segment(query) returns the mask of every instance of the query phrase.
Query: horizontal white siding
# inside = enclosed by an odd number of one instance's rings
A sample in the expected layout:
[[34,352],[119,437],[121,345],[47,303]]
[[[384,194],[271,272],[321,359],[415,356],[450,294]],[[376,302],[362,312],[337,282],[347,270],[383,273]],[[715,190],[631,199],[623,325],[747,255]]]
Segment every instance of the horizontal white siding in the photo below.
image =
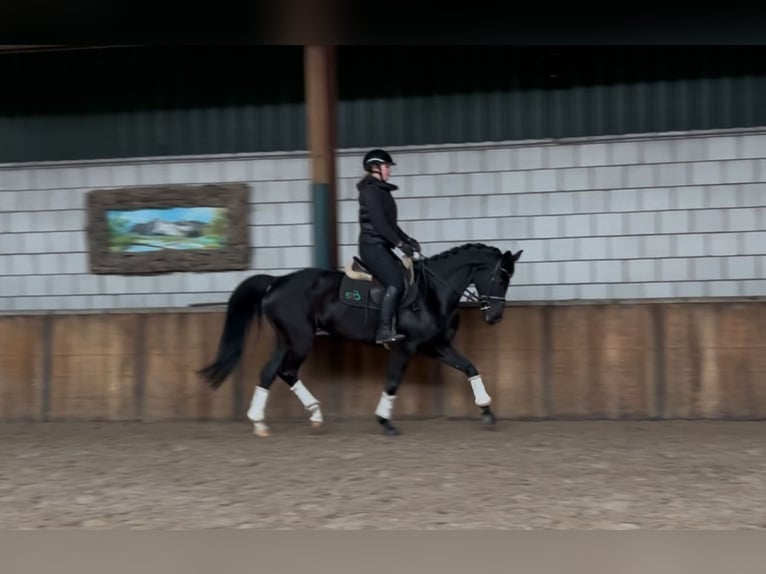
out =
[[[766,134],[753,131],[738,133],[673,134],[568,142],[537,142],[432,151],[397,151],[395,181],[402,189],[398,192],[402,228],[420,240],[427,254],[467,241],[481,241],[511,250],[525,249],[508,297],[515,300],[607,299],[674,297],[766,296]],[[344,261],[353,255],[356,232],[355,164],[341,162],[340,234]]]
[[[303,154],[230,158],[211,157],[182,160],[147,159],[130,162],[79,162],[75,165],[0,166],[0,310],[99,309],[184,306],[225,301],[238,282],[256,271],[279,274],[312,264],[312,226],[308,162]],[[88,267],[85,196],[90,189],[123,187],[139,185],[194,184],[246,181],[250,188],[251,271],[204,273],[177,273],[148,277],[89,274]]]
[[[427,254],[469,241],[481,241],[506,249],[525,249],[507,298],[517,300],[609,299],[671,297],[766,296],[766,133],[751,130],[743,132],[666,134],[578,141],[511,142],[504,144],[393,149],[397,165],[394,174],[402,228],[420,240]],[[263,154],[253,155],[0,166],[0,311],[180,306],[224,301],[237,282],[254,272],[284,273],[313,263],[309,162],[305,154]],[[250,234],[253,244],[250,271],[217,273],[179,273],[150,277],[101,276],[88,274],[85,226],[85,194],[96,187],[245,181],[250,185]],[[356,254],[357,218],[356,189],[362,150],[343,150],[338,159],[339,231],[341,264]]]

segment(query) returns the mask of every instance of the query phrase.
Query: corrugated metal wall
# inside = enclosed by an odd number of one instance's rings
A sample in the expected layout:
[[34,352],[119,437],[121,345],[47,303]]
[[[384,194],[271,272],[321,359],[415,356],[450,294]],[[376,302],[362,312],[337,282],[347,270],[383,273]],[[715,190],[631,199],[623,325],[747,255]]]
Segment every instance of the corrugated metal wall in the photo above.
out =
[[220,153],[303,148],[306,137],[301,47],[252,46],[218,47],[187,46],[126,48],[0,55],[0,77],[4,78],[0,95],[0,161],[61,160],[137,156]]
[[[704,47],[548,47],[466,46],[412,47],[349,46],[339,48],[339,147],[433,144],[755,126],[766,126],[766,46]],[[0,55],[0,162],[306,149],[301,46],[184,47],[150,47]]]
[[417,144],[600,135],[679,130],[766,126],[766,50],[762,47],[602,47],[598,48],[560,47],[449,46],[420,48],[404,47],[391,48],[361,47],[343,51],[339,64],[342,101],[339,112],[341,146]]

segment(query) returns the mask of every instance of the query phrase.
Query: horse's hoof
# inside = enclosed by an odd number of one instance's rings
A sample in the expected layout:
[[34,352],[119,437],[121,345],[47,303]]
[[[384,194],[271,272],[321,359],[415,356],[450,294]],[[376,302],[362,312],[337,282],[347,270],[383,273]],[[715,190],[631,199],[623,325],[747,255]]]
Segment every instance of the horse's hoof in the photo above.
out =
[[317,433],[321,432],[322,428],[322,422],[312,421],[310,423],[310,428],[313,432]]
[[376,415],[376,418],[379,424],[383,427],[383,431],[386,436],[396,436],[401,434],[399,430],[394,426],[393,426],[389,420],[380,416]]
[[482,422],[485,427],[491,428],[495,425],[496,421],[495,416],[490,412],[484,412],[481,418]]
[[259,437],[265,438],[271,436],[268,428],[265,424],[261,423],[254,423],[254,427],[253,434]]

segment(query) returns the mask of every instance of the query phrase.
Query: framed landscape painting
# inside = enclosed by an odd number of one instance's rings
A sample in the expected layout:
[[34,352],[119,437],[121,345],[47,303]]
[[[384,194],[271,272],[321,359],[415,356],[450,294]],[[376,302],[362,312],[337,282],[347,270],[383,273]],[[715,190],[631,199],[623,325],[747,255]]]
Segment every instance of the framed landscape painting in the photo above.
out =
[[91,272],[106,274],[151,274],[181,271],[223,271],[248,269],[250,253],[248,226],[248,189],[244,183],[190,186],[182,185],[95,190],[88,193],[88,238]]

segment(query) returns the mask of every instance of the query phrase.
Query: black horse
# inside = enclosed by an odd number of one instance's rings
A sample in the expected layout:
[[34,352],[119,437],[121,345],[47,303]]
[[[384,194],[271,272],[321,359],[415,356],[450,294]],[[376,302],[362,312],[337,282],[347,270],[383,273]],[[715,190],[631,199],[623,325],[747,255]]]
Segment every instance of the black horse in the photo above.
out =
[[[213,389],[218,388],[233,371],[241,356],[248,327],[254,316],[267,318],[276,333],[277,345],[270,359],[262,369],[247,415],[254,424],[254,434],[267,437],[268,429],[265,423],[265,407],[270,387],[277,376],[287,383],[309,412],[312,425],[319,428],[323,420],[319,402],[298,377],[299,369],[311,350],[317,331],[368,344],[374,344],[382,287],[355,257],[354,262],[343,271],[305,268],[280,277],[263,274],[254,275],[242,281],[229,297],[224,326],[215,361],[198,372]],[[415,259],[405,258],[402,268],[407,286],[395,317],[397,328],[407,338],[391,345],[386,385],[374,414],[387,435],[400,434],[391,422],[392,405],[409,361],[417,353],[436,358],[465,374],[471,384],[476,405],[482,409],[482,421],[491,425],[496,421],[481,376],[473,364],[451,346],[458,327],[458,306],[463,293],[478,302],[485,322],[492,325],[502,320],[506,292],[522,249],[516,253],[481,244],[468,243],[427,258]],[[466,290],[471,284],[475,285],[478,298]]]

